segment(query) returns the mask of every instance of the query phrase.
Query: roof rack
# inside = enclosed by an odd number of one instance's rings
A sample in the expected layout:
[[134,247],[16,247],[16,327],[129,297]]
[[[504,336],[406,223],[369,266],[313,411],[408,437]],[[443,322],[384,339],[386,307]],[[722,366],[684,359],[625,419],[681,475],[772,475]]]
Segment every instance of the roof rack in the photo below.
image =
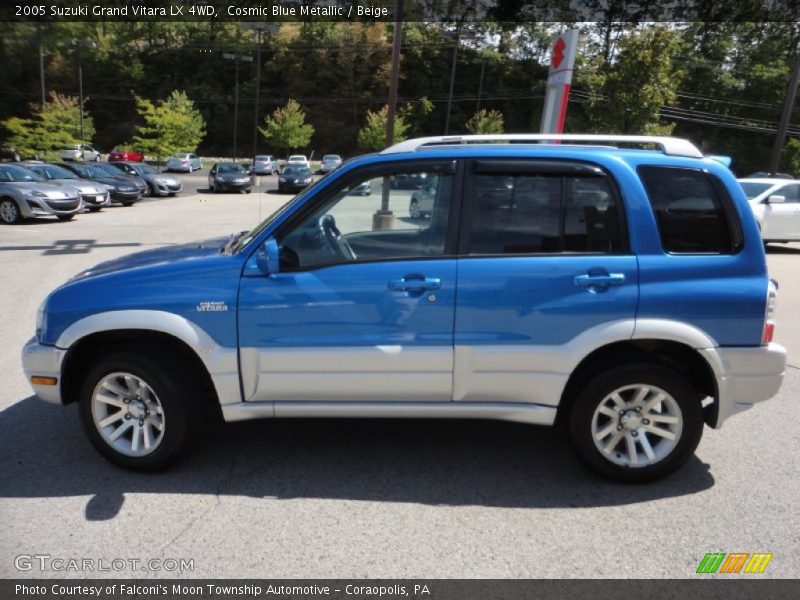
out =
[[695,145],[686,139],[662,136],[615,135],[601,134],[485,134],[483,135],[444,136],[425,137],[407,140],[384,149],[380,154],[389,154],[405,152],[411,152],[443,146],[488,143],[507,143],[511,144],[526,143],[553,142],[557,143],[566,142],[570,143],[575,142],[594,144],[622,143],[627,144],[655,145],[665,154],[670,155],[697,158],[702,158],[703,154]]

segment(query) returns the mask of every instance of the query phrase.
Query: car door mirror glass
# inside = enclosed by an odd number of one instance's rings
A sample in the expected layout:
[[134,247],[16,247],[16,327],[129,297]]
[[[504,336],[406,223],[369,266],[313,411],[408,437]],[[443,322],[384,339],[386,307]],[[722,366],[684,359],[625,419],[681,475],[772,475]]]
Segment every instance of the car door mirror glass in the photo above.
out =
[[767,203],[770,204],[780,204],[785,202],[785,196],[781,195],[772,195],[767,198]]

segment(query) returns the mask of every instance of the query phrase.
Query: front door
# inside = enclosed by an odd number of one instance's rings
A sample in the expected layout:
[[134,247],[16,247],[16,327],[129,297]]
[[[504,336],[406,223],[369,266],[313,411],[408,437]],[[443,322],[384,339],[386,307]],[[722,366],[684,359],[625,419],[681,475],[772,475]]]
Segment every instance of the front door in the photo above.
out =
[[[457,263],[447,247],[453,184],[452,163],[417,166],[384,166],[361,174],[347,175],[318,194],[308,207],[276,233],[281,259],[280,273],[271,276],[257,275],[243,277],[240,293],[239,335],[244,396],[247,401],[450,401],[452,393],[453,333]],[[414,175],[420,186],[435,187],[434,208],[429,218],[411,218],[409,208],[418,186],[394,186],[399,175]]]
[[578,163],[540,163],[536,161],[484,161],[474,161],[469,168],[465,196],[464,233],[462,242],[456,310],[454,400],[518,402],[556,405],[583,343],[592,333],[623,322],[632,335],[638,296],[638,273],[636,257],[629,252],[622,204],[609,177],[600,169]]
[[764,207],[764,217],[762,225],[762,237],[767,240],[795,240],[800,239],[800,184],[791,183],[784,186],[775,191],[771,195],[781,196],[785,199],[783,203],[767,203]]

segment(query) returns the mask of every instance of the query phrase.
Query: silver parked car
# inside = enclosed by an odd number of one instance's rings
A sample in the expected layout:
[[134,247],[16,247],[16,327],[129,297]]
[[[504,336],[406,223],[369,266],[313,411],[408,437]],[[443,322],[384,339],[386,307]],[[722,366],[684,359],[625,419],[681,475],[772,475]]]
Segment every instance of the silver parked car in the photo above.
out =
[[25,163],[21,165],[51,183],[77,189],[86,208],[90,211],[95,212],[110,204],[110,194],[102,184],[78,177],[75,173],[57,165],[40,163]]
[[272,175],[279,172],[278,160],[273,155],[256,155],[250,168],[251,172],[260,175]]
[[336,154],[327,154],[323,156],[321,161],[321,165],[320,169],[321,173],[327,173],[332,171],[338,168],[342,165],[342,159],[340,155]]
[[150,165],[145,163],[127,162],[113,162],[108,164],[115,165],[123,173],[132,176],[141,178],[147,184],[147,190],[146,195],[153,197],[158,196],[174,196],[181,192],[183,188],[182,182],[175,176],[160,172]]
[[60,152],[60,156],[62,160],[71,161],[87,161],[96,162],[100,161],[102,156],[100,152],[87,144],[75,144]]
[[166,171],[183,172],[191,173],[195,170],[202,170],[202,162],[199,156],[193,153],[179,153],[167,159],[166,166]]
[[60,220],[70,220],[84,208],[77,189],[49,183],[28,169],[14,165],[0,165],[0,221],[6,224],[15,224],[25,219],[43,216],[55,216]]

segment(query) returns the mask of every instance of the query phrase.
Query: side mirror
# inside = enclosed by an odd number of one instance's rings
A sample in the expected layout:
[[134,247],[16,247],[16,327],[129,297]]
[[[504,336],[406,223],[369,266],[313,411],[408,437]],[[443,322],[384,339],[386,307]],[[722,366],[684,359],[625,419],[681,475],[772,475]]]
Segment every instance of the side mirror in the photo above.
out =
[[784,203],[785,201],[785,196],[779,195],[772,195],[767,198],[767,204],[777,204]]
[[256,255],[256,260],[259,270],[266,275],[270,275],[279,273],[280,265],[280,254],[278,244],[274,237],[270,237],[258,251]]

